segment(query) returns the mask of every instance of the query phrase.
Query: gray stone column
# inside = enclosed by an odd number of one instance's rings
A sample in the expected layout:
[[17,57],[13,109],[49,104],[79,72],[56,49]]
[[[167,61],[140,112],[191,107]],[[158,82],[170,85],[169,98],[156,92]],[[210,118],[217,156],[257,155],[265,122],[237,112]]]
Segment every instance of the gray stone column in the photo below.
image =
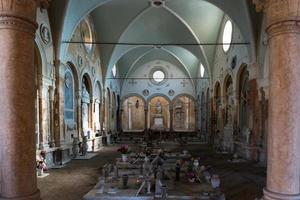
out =
[[300,83],[299,85],[300,72],[300,0],[287,0],[283,1],[275,0],[259,1],[256,8],[264,8],[267,18],[267,27],[266,31],[269,36],[269,55],[270,65],[269,118],[267,177],[267,185],[264,191],[264,200],[300,200],[300,186],[299,182],[300,172],[300,150],[299,146],[300,136],[299,132],[300,128],[300,113],[300,103],[299,99],[300,95]]
[[37,190],[36,165],[35,154],[36,150],[35,137],[35,100],[36,96],[35,83],[34,54],[34,37],[37,26],[36,22],[37,1],[33,0],[20,1],[6,0],[2,0],[0,6],[0,47],[2,51],[0,55],[0,78],[1,82],[0,89],[0,121],[1,125],[0,134],[0,163],[0,173],[2,174],[0,199],[4,200],[8,199],[13,200],[40,200],[40,195],[38,188]]
[[173,128],[173,118],[174,120],[173,111],[173,107],[171,104],[169,108],[170,118],[170,133],[173,133],[174,129]]
[[50,105],[49,106],[50,110],[49,108],[50,116],[50,147],[55,147],[55,138],[54,131],[55,127],[54,120],[54,90],[53,86],[50,86],[49,89],[49,101]]
[[76,121],[77,125],[78,137],[80,139],[82,139],[82,119],[81,114],[82,116],[81,110],[82,94],[81,90],[77,90],[79,91],[76,91],[76,98],[77,112]]

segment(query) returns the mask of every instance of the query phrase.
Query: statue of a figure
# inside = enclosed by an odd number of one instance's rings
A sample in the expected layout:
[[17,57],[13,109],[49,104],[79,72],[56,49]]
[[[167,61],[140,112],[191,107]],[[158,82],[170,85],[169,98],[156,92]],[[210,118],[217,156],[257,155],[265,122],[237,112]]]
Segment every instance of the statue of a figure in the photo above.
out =
[[85,133],[87,131],[89,127],[88,123],[89,119],[89,114],[87,113],[89,113],[88,109],[89,111],[89,106],[90,98],[89,94],[84,83],[83,82],[82,89],[82,107],[81,105],[82,109],[82,128]]
[[226,93],[227,99],[226,114],[226,122],[228,125],[232,125],[233,121],[232,116],[232,108],[234,103],[233,96],[233,87],[232,83],[228,86],[227,91],[227,95]]
[[84,136],[83,139],[82,150],[82,154],[84,157],[87,153],[88,147],[87,141],[88,142],[87,136]]
[[162,108],[160,100],[158,99],[156,103],[156,113],[158,114],[162,114]]
[[73,139],[72,146],[73,158],[76,158],[78,156],[79,152],[79,142],[78,138],[74,137]]
[[88,104],[84,103],[82,103],[82,128],[85,132],[88,128]]

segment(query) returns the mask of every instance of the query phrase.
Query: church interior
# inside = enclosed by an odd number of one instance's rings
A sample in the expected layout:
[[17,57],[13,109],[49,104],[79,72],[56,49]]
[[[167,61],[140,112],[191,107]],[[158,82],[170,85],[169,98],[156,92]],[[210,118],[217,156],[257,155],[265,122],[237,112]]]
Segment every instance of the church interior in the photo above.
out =
[[152,200],[157,199],[192,200],[300,200],[300,100],[300,0],[0,0],[0,7],[0,73],[1,78],[0,137],[0,200]]

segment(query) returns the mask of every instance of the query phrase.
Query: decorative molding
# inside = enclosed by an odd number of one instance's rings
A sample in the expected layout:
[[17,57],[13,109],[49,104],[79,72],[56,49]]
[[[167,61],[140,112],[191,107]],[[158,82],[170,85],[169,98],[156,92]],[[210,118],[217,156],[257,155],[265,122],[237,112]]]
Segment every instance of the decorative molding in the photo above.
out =
[[15,16],[8,14],[4,14],[0,13],[0,29],[12,29],[29,33],[33,35],[35,34],[36,30],[38,27],[37,23],[31,21],[26,18]]
[[50,30],[46,24],[41,24],[40,27],[40,35],[42,40],[45,45],[49,45],[51,42],[51,34]]
[[300,21],[293,20],[289,20],[287,21],[283,21],[269,25],[266,30],[269,36],[269,38],[279,35],[284,34],[289,34],[291,33],[300,34]]

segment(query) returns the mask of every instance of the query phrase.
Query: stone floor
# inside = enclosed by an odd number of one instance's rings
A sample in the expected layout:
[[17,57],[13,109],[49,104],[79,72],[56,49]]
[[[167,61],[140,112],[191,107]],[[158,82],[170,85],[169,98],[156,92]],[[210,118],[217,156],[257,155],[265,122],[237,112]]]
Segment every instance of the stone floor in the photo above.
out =
[[[116,157],[120,156],[116,150],[118,146],[116,147],[108,147],[101,151],[99,155],[89,160],[74,160],[64,168],[60,169],[50,170],[50,176],[38,180],[38,185],[41,191],[42,197],[43,200],[80,200],[89,190],[93,188],[97,181],[97,180],[101,173],[101,167],[106,163],[113,163]],[[200,156],[203,160],[203,164],[207,164],[212,166],[215,172],[219,174],[221,178],[221,186],[226,195],[226,200],[253,200],[257,197],[261,196],[262,190],[265,183],[265,169],[257,166],[253,163],[229,163],[227,160],[232,157],[230,155],[218,154],[212,152],[204,145],[189,145],[189,147],[182,147],[182,149],[187,149],[195,156]]]

